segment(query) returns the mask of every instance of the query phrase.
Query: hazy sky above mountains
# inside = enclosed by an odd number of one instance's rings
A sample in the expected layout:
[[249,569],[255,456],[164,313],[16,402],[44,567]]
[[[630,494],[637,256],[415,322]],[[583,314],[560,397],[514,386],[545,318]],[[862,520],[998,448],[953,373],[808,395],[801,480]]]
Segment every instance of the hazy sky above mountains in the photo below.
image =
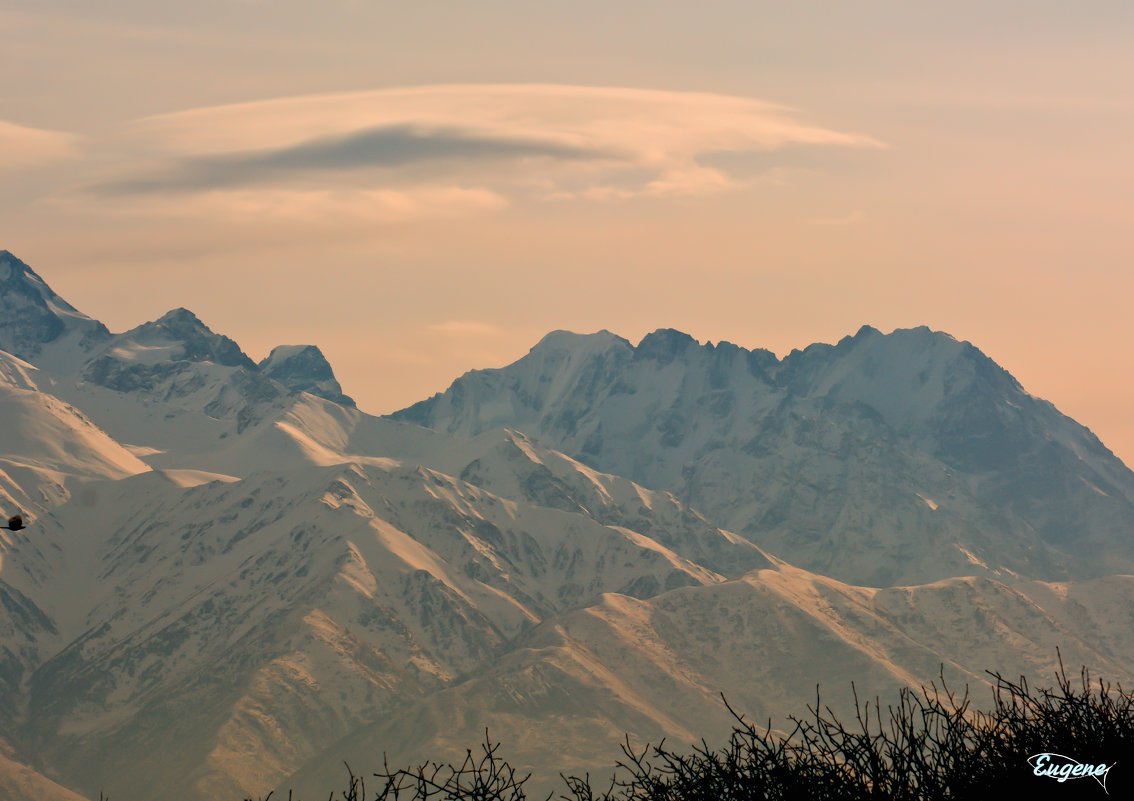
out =
[[883,329],[924,324],[974,342],[1037,393],[1093,429],[1128,462],[1134,461],[1134,314],[1134,88],[1134,5],[1127,2],[783,3],[728,2],[395,3],[360,0],[213,0],[176,4],[122,0],[0,0],[0,244],[31,264],[69,301],[119,331],[185,305],[259,359],[276,343],[313,342],[325,350],[347,391],[368,411],[387,412],[437,391],[464,370],[509,363],[550,329],[610,329],[631,339],[663,326],[779,352],[852,333],[864,322]]

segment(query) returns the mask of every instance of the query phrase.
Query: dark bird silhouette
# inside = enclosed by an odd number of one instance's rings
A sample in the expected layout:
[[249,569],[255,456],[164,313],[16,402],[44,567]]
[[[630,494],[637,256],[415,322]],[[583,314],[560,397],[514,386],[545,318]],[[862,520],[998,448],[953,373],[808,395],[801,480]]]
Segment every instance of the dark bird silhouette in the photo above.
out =
[[24,522],[21,515],[18,514],[8,518],[7,526],[3,527],[11,531],[18,531],[24,528]]

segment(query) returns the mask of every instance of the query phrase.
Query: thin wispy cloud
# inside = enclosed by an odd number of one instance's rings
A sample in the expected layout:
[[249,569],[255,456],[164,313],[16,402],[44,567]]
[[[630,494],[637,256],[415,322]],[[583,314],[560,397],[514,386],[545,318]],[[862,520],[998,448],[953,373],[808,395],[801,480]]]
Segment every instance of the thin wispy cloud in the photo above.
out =
[[27,127],[0,120],[0,170],[7,170],[34,167],[72,157],[76,154],[80,138],[70,133]]
[[452,186],[415,186],[406,188],[376,189],[333,188],[328,189],[252,188],[203,191],[190,194],[122,196],[116,205],[102,209],[100,213],[115,214],[123,212],[142,217],[212,220],[220,225],[285,224],[294,227],[342,228],[469,216],[496,211],[508,205],[507,199],[487,189]]
[[[298,97],[192,110],[138,120],[127,128],[120,146],[157,157],[95,185],[101,194],[186,193],[292,183],[364,181],[359,171],[373,171],[370,180],[387,189],[443,176],[449,184],[481,187],[505,196],[524,194],[538,198],[601,200],[713,194],[741,185],[728,170],[700,160],[722,152],[771,152],[800,145],[818,148],[876,148],[884,146],[872,137],[811,123],[794,109],[750,98],[703,93],[560,85],[445,85]],[[533,158],[544,162],[537,171],[529,168]]]
[[372,168],[394,169],[429,162],[442,162],[457,168],[467,162],[495,162],[521,159],[594,160],[617,158],[616,154],[549,140],[487,136],[457,129],[428,130],[408,125],[394,125],[353,132],[340,136],[323,137],[276,149],[184,158],[151,175],[106,183],[96,187],[97,191],[107,194],[202,191],[282,181],[315,173],[333,173]]

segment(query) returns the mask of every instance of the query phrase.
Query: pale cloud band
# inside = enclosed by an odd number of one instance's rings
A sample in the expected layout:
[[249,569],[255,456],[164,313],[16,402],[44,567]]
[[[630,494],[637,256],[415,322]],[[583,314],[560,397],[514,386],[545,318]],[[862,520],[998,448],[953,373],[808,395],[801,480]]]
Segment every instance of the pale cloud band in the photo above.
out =
[[548,140],[494,137],[456,129],[428,130],[406,125],[393,125],[319,138],[275,149],[245,151],[207,156],[190,156],[153,175],[107,183],[95,188],[106,194],[202,191],[281,181],[314,173],[330,173],[372,168],[396,169],[432,162],[458,169],[462,163],[538,158],[565,160],[616,158],[613,154]]
[[880,144],[870,136],[833,130],[802,122],[794,109],[750,98],[706,93],[547,84],[508,84],[500,85],[441,85],[294,97],[184,111],[140,120],[132,126],[134,134],[180,152],[208,153],[294,145],[310,139],[383,126],[416,124],[426,127],[492,130],[520,138],[557,137],[575,145],[600,142],[607,147],[629,142],[646,152],[742,148],[772,149],[798,143],[859,146]]
[[486,188],[424,185],[390,189],[321,188],[296,189],[286,188],[242,188],[184,193],[162,198],[146,194],[116,196],[116,203],[101,203],[95,208],[98,214],[127,214],[133,217],[209,220],[218,226],[245,226],[251,224],[283,224],[294,230],[313,227],[336,231],[364,228],[375,223],[392,224],[435,219],[460,218],[496,211],[508,205],[508,199]]
[[43,166],[68,158],[66,173],[56,171],[43,198],[51,209],[90,217],[213,222],[224,226],[288,222],[289,230],[312,227],[373,232],[372,224],[476,216],[526,204],[630,202],[637,198],[699,197],[759,185],[741,165],[747,160],[721,158],[722,154],[761,154],[760,170],[771,170],[804,148],[823,158],[842,158],[841,152],[885,147],[871,136],[816,124],[794,109],[750,98],[704,93],[541,84],[537,85],[441,85],[295,97],[197,109],[140,119],[88,138],[0,123],[0,168]]
[[[133,171],[102,182],[95,189],[105,194],[202,192],[291,182],[293,191],[319,181],[321,190],[349,178],[357,189],[361,171],[375,171],[370,188],[396,189],[423,182],[473,186],[507,197],[525,191],[543,198],[606,200],[636,197],[708,194],[728,189],[736,183],[727,171],[700,163],[703,155],[722,152],[773,151],[787,147],[878,148],[882,143],[866,135],[835,130],[804,121],[796,110],[754,99],[703,93],[559,85],[444,85],[298,97],[199,109],[143,119],[130,125],[120,144],[129,149],[157,155]],[[528,169],[533,158],[544,161],[539,170]]]
[[0,171],[33,167],[73,157],[77,151],[79,137],[63,132],[26,127],[0,120]]

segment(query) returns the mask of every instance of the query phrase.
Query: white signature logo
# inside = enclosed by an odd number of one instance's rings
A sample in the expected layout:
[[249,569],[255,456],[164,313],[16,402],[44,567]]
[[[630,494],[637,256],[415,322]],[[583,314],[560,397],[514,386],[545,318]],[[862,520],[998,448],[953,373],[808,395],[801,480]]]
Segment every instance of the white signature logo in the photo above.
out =
[[1034,775],[1052,778],[1061,783],[1071,779],[1078,779],[1088,777],[1094,778],[1108,795],[1106,781],[1108,773],[1115,763],[1108,766],[1104,762],[1096,765],[1081,763],[1074,759],[1063,755],[1052,753],[1041,753],[1028,758],[1028,763],[1033,766]]

